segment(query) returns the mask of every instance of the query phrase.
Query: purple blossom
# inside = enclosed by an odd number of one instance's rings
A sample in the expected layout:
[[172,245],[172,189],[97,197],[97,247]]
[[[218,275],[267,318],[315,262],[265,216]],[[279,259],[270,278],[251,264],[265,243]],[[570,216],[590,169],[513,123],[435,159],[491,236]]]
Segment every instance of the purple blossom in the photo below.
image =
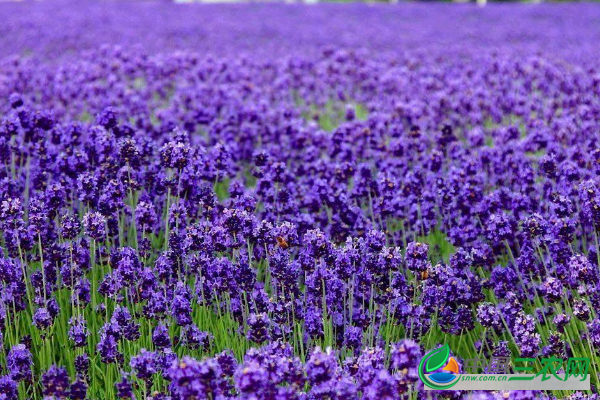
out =
[[70,386],[68,374],[64,368],[60,368],[55,366],[51,366],[43,375],[42,378],[43,392],[44,396],[59,398],[66,398],[69,393]]
[[100,241],[105,239],[107,234],[106,227],[107,222],[106,218],[97,212],[87,213],[83,218],[83,225],[86,235],[95,240]]
[[10,376],[13,380],[18,381],[30,378],[33,359],[32,360],[32,355],[28,348],[23,344],[14,345],[9,352],[6,359],[6,365]]
[[35,313],[33,317],[33,322],[36,327],[42,330],[44,330],[48,328],[52,325],[53,321],[52,317],[46,308],[39,308]]
[[72,317],[69,322],[70,324],[70,328],[68,333],[70,338],[73,342],[76,347],[82,347],[86,345],[89,332],[86,326],[86,322],[82,315],[78,317]]
[[159,324],[154,330],[152,334],[152,341],[155,346],[160,349],[172,346],[171,345],[171,340],[168,329],[164,324]]
[[147,380],[151,379],[152,375],[158,371],[157,366],[157,354],[146,350],[142,349],[138,355],[132,357],[130,364],[132,369],[135,373],[137,377],[143,380]]
[[[6,376],[0,378],[0,398],[16,398],[21,380],[28,396],[81,399],[103,393],[107,398],[296,400],[423,397],[416,371],[424,345],[445,336],[448,343],[465,343],[465,335],[481,335],[474,348],[484,356],[544,357],[550,355],[585,357],[599,345],[600,280],[598,238],[600,231],[600,114],[596,10],[586,4],[539,6],[532,12],[517,5],[479,9],[414,5],[367,10],[356,4],[295,9],[278,5],[208,8],[162,4],[51,4],[32,2],[20,5],[0,4],[0,66],[0,323]],[[572,347],[568,336],[585,324],[581,346]],[[541,397],[532,392],[498,394],[510,399]],[[48,366],[69,359],[75,365]],[[52,342],[63,347],[47,352]]]

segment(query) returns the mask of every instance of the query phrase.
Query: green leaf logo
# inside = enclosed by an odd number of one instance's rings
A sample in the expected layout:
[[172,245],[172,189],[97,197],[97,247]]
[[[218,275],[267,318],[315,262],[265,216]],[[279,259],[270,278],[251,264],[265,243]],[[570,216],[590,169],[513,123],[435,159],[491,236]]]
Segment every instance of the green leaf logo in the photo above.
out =
[[427,372],[431,372],[436,370],[445,365],[448,359],[450,350],[448,344],[447,344],[442,347],[434,352],[430,353],[431,354],[426,363],[425,368]]

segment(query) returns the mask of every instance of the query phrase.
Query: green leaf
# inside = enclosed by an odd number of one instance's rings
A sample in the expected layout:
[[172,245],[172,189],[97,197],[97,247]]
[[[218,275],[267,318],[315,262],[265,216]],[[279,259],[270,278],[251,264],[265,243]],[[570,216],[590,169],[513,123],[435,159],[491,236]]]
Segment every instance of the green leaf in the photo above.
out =
[[425,368],[427,372],[431,372],[436,370],[445,365],[448,359],[450,350],[448,344],[447,344],[442,347],[436,351],[432,352],[428,360],[427,360]]

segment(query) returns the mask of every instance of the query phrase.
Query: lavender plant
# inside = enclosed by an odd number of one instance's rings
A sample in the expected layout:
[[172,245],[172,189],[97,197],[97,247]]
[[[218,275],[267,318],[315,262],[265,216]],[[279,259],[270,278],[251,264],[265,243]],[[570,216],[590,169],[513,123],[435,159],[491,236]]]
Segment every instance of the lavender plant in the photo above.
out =
[[[397,399],[477,397],[483,399],[598,399],[600,347],[600,178],[600,93],[598,9],[592,5],[463,7],[404,5],[395,7],[246,5],[222,7],[152,3],[36,3],[0,4],[0,276],[0,399]],[[423,353],[447,342],[458,361],[481,356],[591,358],[591,393],[552,392],[468,393],[423,391],[416,369]]]

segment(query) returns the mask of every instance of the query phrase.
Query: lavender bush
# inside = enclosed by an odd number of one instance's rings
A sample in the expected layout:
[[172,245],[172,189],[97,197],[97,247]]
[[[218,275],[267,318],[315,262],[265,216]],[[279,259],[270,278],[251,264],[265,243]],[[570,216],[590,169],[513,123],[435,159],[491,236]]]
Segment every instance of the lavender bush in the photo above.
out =
[[[141,2],[0,3],[0,342],[0,399],[312,399],[395,399],[440,398],[523,399],[544,398],[597,399],[600,340],[600,177],[600,8],[593,5],[494,6],[406,5],[393,6],[323,5],[312,7],[257,5],[204,6]],[[592,393],[495,393],[423,392],[416,369],[423,353],[447,342],[458,361],[482,356],[545,357],[591,357]]]

